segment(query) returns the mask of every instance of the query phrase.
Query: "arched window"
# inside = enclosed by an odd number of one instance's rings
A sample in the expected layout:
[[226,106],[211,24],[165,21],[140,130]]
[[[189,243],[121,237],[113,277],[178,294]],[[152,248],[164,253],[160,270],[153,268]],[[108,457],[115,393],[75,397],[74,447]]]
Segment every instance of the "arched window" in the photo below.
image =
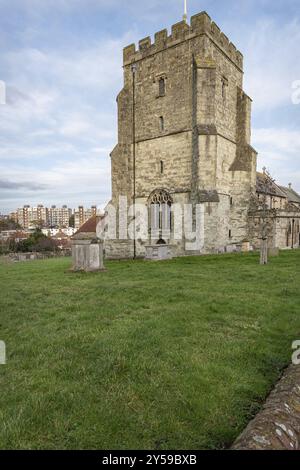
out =
[[148,200],[150,211],[150,227],[152,232],[157,231],[171,231],[171,209],[173,202],[172,198],[169,193],[165,190],[161,189],[162,190],[157,190],[150,194],[149,201]]

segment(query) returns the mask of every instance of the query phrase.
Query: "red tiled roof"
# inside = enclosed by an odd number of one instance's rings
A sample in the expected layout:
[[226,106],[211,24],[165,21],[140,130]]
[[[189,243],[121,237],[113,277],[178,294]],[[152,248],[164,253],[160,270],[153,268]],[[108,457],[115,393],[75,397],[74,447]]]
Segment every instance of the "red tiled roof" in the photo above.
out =
[[29,236],[29,234],[22,232],[17,232],[15,233],[10,235],[10,238],[20,238],[27,239]]
[[75,235],[79,234],[80,233],[96,233],[97,226],[99,222],[103,217],[104,216],[93,216],[85,222],[79,229],[76,233]]

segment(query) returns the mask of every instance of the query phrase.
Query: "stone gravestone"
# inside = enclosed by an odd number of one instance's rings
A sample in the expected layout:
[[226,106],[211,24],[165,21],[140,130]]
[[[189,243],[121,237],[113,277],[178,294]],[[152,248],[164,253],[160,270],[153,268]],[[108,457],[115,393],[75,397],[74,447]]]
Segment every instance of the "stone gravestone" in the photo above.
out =
[[103,241],[97,237],[97,226],[101,219],[99,216],[94,216],[85,223],[72,238],[72,243],[73,271],[80,271],[91,272],[104,271],[104,256]]

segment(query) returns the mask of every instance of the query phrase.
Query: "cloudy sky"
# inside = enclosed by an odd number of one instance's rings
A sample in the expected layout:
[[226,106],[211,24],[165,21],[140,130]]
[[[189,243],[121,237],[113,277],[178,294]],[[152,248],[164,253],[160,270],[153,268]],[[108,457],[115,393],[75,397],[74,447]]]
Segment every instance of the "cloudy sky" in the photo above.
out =
[[[5,213],[26,203],[65,204],[74,207],[79,204],[103,206],[110,199],[110,163],[109,154],[116,142],[116,96],[122,86],[122,48],[127,45],[181,20],[184,0],[0,0],[0,80],[5,81],[7,88],[7,105],[0,105],[0,212]],[[205,9],[221,28],[245,55],[245,90],[253,99],[253,145],[259,152],[259,168],[266,165],[274,177],[283,184],[293,183],[295,189],[300,190],[300,106],[292,103],[292,83],[300,79],[300,17],[299,0],[189,0],[189,16]]]

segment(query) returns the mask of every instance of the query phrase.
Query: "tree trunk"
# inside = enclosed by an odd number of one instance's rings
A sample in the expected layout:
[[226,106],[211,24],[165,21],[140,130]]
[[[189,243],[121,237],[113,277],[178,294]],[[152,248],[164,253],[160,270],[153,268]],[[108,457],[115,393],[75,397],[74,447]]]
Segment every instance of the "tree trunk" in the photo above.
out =
[[260,258],[260,263],[261,265],[265,265],[268,264],[268,240],[267,238],[263,238],[261,241]]

